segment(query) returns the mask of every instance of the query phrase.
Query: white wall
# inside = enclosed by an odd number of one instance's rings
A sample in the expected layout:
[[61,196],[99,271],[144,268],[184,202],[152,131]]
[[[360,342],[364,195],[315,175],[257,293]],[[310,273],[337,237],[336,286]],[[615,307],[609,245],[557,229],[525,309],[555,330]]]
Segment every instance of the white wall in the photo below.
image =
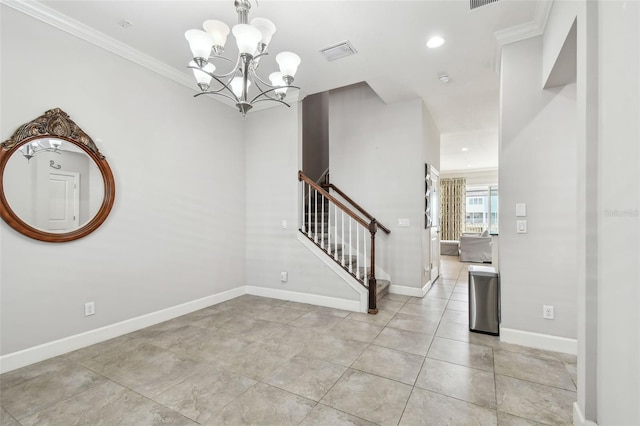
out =
[[[290,108],[277,107],[253,113],[246,121],[246,239],[246,280],[248,285],[264,288],[268,291],[285,291],[306,294],[305,300],[312,300],[313,295],[355,301],[359,300],[359,295],[346,283],[297,239],[300,191],[297,176],[302,163],[301,142],[301,104],[297,103]],[[280,272],[288,272],[288,283],[280,282]],[[282,228],[282,220],[287,220],[287,229]],[[318,299],[317,304],[324,304]]]
[[598,183],[597,274],[598,278],[597,373],[597,420],[599,425],[640,425],[640,167],[640,3],[633,1],[607,1],[598,3],[598,61],[599,69],[598,108],[599,138],[598,142],[599,162],[597,171]]
[[428,163],[435,167],[439,172],[440,170],[441,145],[440,142],[441,137],[440,132],[430,112],[424,103],[421,103],[422,121],[423,131],[421,143],[421,150],[423,158],[423,162]]
[[[433,283],[437,278],[435,270],[440,268],[440,254],[439,233],[434,232],[432,236],[432,230],[435,231],[440,228],[439,212],[440,206],[439,188],[436,188],[437,194],[432,197],[432,203],[437,204],[431,206],[432,210],[432,227],[425,229],[423,223],[421,227],[422,241],[422,284]],[[421,137],[421,143],[422,163],[429,164],[439,171],[440,169],[440,132],[427,107],[423,103],[421,104],[423,133]],[[437,238],[439,241],[432,241],[432,238]],[[438,179],[436,186],[441,185]],[[423,192],[425,188],[423,181],[422,186]],[[424,199],[422,206],[424,211]]]
[[[577,189],[578,213],[576,220],[578,233],[577,244],[578,263],[577,276],[578,325],[577,378],[577,400],[574,406],[574,424],[581,425],[584,420],[597,421],[597,377],[598,363],[597,359],[598,293],[598,234],[598,148],[598,54],[598,6],[596,2],[581,1],[574,4],[578,7],[577,11],[564,7],[552,7],[550,19],[556,14],[565,14],[569,16],[553,20],[568,26],[577,13],[576,40],[576,75],[578,120],[577,125],[577,146],[578,184]],[[559,44],[561,40],[554,43]]]
[[[502,327],[511,330],[530,332],[570,339],[576,339],[577,304],[576,299],[577,246],[576,214],[577,197],[576,132],[576,84],[553,90],[541,90],[542,44],[540,36],[504,46],[502,52],[501,87],[501,122],[499,184],[500,190],[500,261],[502,305]],[[516,234],[515,203],[526,203],[528,234]],[[542,318],[542,305],[555,306],[555,320],[546,320]]]
[[[243,285],[245,281],[244,264],[245,243],[244,152],[242,124],[238,112],[206,99],[193,99],[192,91],[110,53],[2,5],[1,28],[2,140],[8,138],[20,124],[37,117],[50,108],[60,107],[95,140],[114,172],[116,189],[115,203],[111,214],[100,228],[85,238],[72,242],[56,244],[41,242],[22,236],[4,223],[0,223],[0,280],[2,355],[11,353],[208,296]],[[83,304],[95,300],[96,315],[84,317]]]
[[554,70],[554,66],[559,63],[559,59],[563,47],[578,13],[582,8],[581,2],[572,0],[566,1],[563,0],[553,1],[552,10],[548,17],[543,36],[542,68],[541,69],[543,85],[546,85]]
[[[376,261],[391,277],[392,285],[419,288],[423,286],[423,263],[430,253],[424,253],[423,241],[424,219],[424,161],[439,165],[439,140],[426,140],[439,134],[432,121],[425,123],[428,113],[424,112],[422,102],[418,99],[386,105],[365,83],[330,91],[329,121],[331,181],[391,230],[390,236],[378,231],[376,238]],[[398,227],[398,219],[409,219],[410,227]],[[430,144],[438,144],[437,148],[426,148]]]

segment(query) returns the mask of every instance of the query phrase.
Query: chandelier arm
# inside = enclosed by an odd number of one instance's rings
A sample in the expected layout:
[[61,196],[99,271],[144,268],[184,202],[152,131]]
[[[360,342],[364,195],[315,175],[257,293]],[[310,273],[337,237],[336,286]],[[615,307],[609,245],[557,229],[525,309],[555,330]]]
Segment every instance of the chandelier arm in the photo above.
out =
[[212,55],[214,56],[209,56],[208,60],[216,59],[220,59],[226,61],[230,63],[234,63],[232,62],[234,61],[226,57],[219,55]]
[[263,56],[268,56],[269,54],[270,53],[266,51],[261,53],[256,54],[253,56],[253,60],[255,60],[262,57]]
[[[225,74],[219,75],[218,76],[218,77],[223,78],[228,77],[232,75],[238,71],[239,66],[241,62],[241,57],[239,54],[238,57],[236,61],[234,66],[230,72]],[[226,60],[232,63],[233,63],[233,61],[227,58],[223,58]]]
[[220,92],[225,89],[226,89],[230,92],[232,96],[223,95],[231,99],[236,103],[240,101],[240,100],[235,94],[228,84],[222,81],[221,79],[229,76],[238,71],[235,69],[230,73],[225,75],[219,76],[203,70],[200,68],[192,66],[188,66],[187,68],[196,69],[208,75],[217,81],[217,82],[223,86],[219,90],[202,92],[198,93],[193,97],[203,94],[222,94],[218,92]]
[[[218,91],[216,92],[222,92],[223,89],[225,89],[231,94],[229,95],[225,95],[235,101],[236,103],[240,102],[240,97],[239,97],[234,93],[232,88],[228,85],[230,84],[225,83],[219,78],[217,76],[213,76],[214,79],[220,83],[223,87]],[[231,82],[232,78],[228,81]]]
[[201,95],[216,95],[221,96],[227,98],[236,103],[240,102],[236,99],[224,93],[222,93],[219,91],[209,91],[207,92],[201,92],[194,95],[194,97],[197,97]]
[[262,100],[257,98],[264,96],[270,100],[278,101],[279,102],[283,103],[288,106],[289,105],[282,101],[275,98],[271,98],[266,93],[273,92],[278,89],[288,88],[296,89],[300,90],[300,88],[296,86],[293,86],[289,85],[287,86],[278,86],[276,87],[270,86],[270,89],[263,91],[257,95],[252,99],[250,103],[252,104],[255,102],[261,101]]
[[288,107],[290,107],[291,106],[287,103],[281,100],[276,99],[274,98],[266,97],[266,98],[255,100],[255,102],[252,102],[252,104],[264,101],[271,101],[278,102]]
[[[204,69],[194,66],[188,65],[187,68],[192,69],[198,70],[212,77],[213,78],[225,78],[230,76],[237,72],[239,64],[240,64],[240,57],[239,57],[232,70],[228,73],[220,75],[217,75],[204,70]],[[227,58],[219,57],[228,61],[229,62],[233,62]]]
[[[256,79],[261,83],[271,88],[275,88],[277,86],[274,86],[266,82],[260,78],[258,74],[254,71],[255,72],[252,72],[254,79]],[[260,90],[262,90],[261,88]]]

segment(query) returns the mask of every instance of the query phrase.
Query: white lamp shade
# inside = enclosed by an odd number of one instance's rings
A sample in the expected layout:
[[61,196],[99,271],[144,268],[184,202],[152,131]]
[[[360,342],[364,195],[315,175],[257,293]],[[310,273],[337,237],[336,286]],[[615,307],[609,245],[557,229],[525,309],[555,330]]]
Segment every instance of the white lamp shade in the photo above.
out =
[[203,27],[206,32],[213,40],[213,46],[220,46],[224,47],[226,42],[227,37],[230,31],[229,27],[223,22],[216,20],[208,20],[204,22]]
[[261,43],[268,45],[270,42],[274,33],[276,32],[276,28],[274,24],[270,20],[263,18],[255,18],[250,21],[251,26],[252,26],[259,30],[262,36]]
[[192,29],[185,32],[185,37],[188,41],[194,58],[203,58],[208,59],[210,55],[213,44],[213,39],[205,31]]
[[[193,68],[193,73],[196,79],[197,83],[204,83],[208,85],[211,81],[212,77],[199,69]],[[207,72],[212,73],[215,71],[215,66],[211,63],[207,63],[202,69]],[[194,60],[188,64],[192,67],[198,67]]]
[[280,52],[276,57],[276,62],[279,64],[280,70],[284,76],[294,76],[301,61],[299,56],[291,52]]
[[232,31],[237,43],[240,54],[253,54],[256,50],[258,44],[262,38],[262,35],[258,29],[250,25],[244,24],[238,24],[233,27]]
[[[283,74],[280,72],[274,72],[269,75],[269,76],[272,86],[278,87],[281,86],[285,86],[286,84],[283,79]],[[288,88],[280,88],[282,89],[277,89],[276,88],[275,93],[286,93],[287,89]]]
[[[233,92],[238,98],[242,97],[243,91],[243,78],[239,76],[233,78],[231,82],[231,87]],[[247,92],[248,92],[251,82],[247,80]]]

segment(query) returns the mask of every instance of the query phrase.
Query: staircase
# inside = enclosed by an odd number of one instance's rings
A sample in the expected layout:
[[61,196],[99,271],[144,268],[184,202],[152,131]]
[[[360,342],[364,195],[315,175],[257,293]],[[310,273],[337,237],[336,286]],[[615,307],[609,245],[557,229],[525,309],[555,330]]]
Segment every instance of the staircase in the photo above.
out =
[[[391,233],[388,229],[378,224],[376,220],[337,188],[327,182],[324,188],[312,181],[299,171],[299,180],[302,184],[302,223],[299,231],[361,285],[366,288],[369,294],[369,313],[373,314],[377,313],[377,300],[389,292],[390,281],[375,278],[375,234],[379,227],[386,233]],[[337,191],[341,198],[363,214],[359,215],[324,189]],[[362,219],[362,215],[368,218],[369,222]]]

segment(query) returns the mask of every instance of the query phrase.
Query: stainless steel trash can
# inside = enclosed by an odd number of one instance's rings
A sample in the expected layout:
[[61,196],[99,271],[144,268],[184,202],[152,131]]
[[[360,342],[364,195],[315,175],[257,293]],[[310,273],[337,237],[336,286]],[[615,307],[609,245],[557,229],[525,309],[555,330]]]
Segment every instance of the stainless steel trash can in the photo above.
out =
[[498,275],[495,268],[486,266],[478,266],[472,265],[468,267],[469,305],[469,330],[471,331],[494,335],[499,335],[500,312],[500,293]]

